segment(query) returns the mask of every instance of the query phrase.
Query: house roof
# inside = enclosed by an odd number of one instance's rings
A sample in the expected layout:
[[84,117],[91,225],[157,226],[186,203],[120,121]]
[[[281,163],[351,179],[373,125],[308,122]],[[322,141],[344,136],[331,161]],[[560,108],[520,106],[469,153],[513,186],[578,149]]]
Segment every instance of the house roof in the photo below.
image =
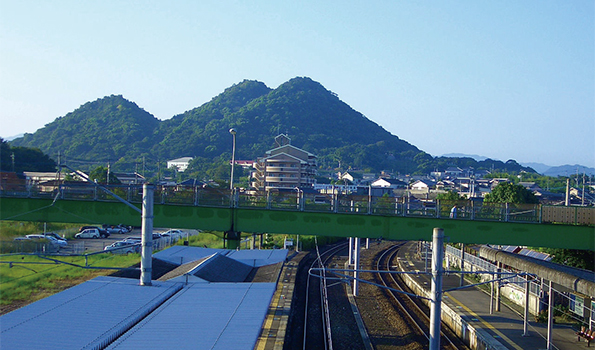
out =
[[175,159],[166,161],[169,163],[186,163],[190,162],[193,158],[194,157],[183,157]]

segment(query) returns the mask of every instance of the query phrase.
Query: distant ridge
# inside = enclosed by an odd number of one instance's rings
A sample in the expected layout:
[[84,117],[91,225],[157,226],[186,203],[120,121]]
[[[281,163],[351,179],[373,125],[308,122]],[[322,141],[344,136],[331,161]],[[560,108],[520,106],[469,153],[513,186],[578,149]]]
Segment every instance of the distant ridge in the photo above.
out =
[[542,175],[553,176],[565,176],[576,175],[576,174],[580,175],[584,174],[588,176],[595,175],[595,168],[579,165],[565,165],[552,167],[545,171]]

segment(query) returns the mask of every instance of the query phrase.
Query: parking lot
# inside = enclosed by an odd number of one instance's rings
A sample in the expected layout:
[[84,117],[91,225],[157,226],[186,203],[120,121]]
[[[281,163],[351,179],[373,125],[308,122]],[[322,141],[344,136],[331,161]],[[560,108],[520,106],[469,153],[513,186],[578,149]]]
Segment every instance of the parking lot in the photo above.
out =
[[[107,238],[102,238],[94,239],[90,238],[78,239],[73,239],[68,241],[68,246],[61,249],[59,253],[77,253],[75,254],[91,253],[101,251],[106,247],[116,242],[132,237],[141,237],[141,229],[132,229],[132,232],[121,234],[112,234]],[[167,231],[170,229],[164,228],[155,228],[152,233],[162,233]],[[197,230],[183,230],[189,236],[195,235],[200,232]],[[159,239],[164,241],[159,243],[168,243],[164,237]],[[186,239],[186,236],[178,238],[181,239]]]

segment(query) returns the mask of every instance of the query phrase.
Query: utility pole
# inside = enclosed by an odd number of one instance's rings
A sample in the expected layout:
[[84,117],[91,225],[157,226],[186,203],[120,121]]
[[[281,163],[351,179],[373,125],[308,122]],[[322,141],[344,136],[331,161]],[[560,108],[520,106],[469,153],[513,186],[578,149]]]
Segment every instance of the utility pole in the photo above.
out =
[[582,206],[585,206],[585,173],[583,173],[583,178],[582,195]]
[[565,201],[565,206],[569,206],[569,190],[570,182],[570,178],[571,177],[567,178],[566,190]]

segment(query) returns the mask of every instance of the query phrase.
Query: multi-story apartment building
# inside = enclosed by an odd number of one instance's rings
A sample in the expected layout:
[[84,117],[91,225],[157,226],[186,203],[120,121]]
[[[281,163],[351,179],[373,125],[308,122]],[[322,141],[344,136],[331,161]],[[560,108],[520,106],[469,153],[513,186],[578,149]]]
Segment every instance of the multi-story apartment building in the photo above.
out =
[[266,190],[276,188],[312,187],[315,182],[317,163],[315,155],[296,147],[290,144],[291,140],[287,135],[281,134],[276,137],[275,140],[277,147],[266,152],[264,157],[258,158],[254,165],[255,170],[252,177],[252,187],[259,190]]

